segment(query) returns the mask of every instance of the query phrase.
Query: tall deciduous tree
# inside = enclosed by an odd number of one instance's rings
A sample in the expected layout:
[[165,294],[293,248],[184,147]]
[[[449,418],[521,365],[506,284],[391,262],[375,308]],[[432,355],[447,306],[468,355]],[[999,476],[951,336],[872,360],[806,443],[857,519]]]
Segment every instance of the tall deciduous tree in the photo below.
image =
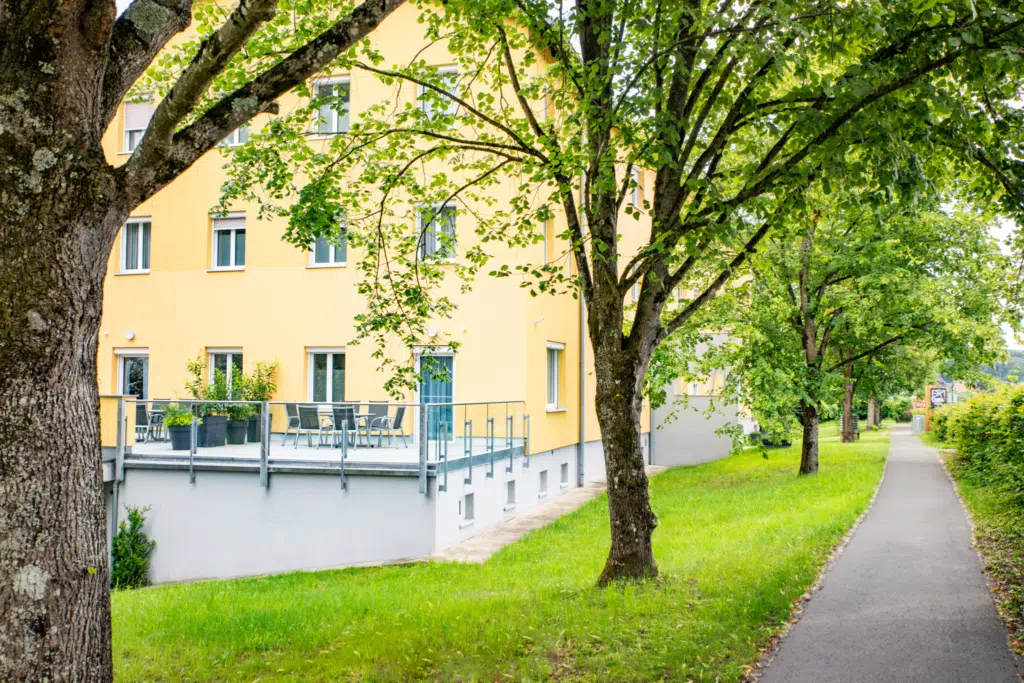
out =
[[[131,210],[175,178],[232,131],[256,115],[272,110],[276,99],[355,46],[402,1],[372,0],[339,8],[304,1],[242,0],[227,10],[204,3],[200,38],[180,61],[143,140],[125,164],[115,167],[106,161],[100,142],[124,97],[168,42],[191,23],[192,0],[136,0],[118,17],[114,0],[16,0],[0,3],[0,680],[111,680],[109,574],[99,435],[96,354],[105,272],[114,237]],[[272,33],[276,50],[264,49]]]
[[1000,323],[1019,319],[1019,308],[1004,302],[1008,282],[1013,282],[1014,270],[988,231],[990,223],[982,216],[894,204],[873,193],[838,191],[833,194],[809,193],[802,216],[793,215],[790,224],[764,243],[750,263],[752,279],[720,301],[724,321],[730,321],[735,343],[721,347],[719,356],[705,361],[733,368],[732,389],[751,404],[766,423],[784,424],[798,405],[803,429],[800,474],[812,474],[818,470],[818,424],[824,404],[840,402],[845,420],[844,441],[852,441],[854,395],[862,378],[881,390],[883,379],[875,369],[876,362],[900,362],[894,348],[935,349],[952,370],[975,368],[1000,356],[1004,346]]
[[[930,173],[947,173],[951,163],[990,170],[975,176],[970,192],[977,199],[1019,195],[1015,166],[1008,160],[1006,137],[1017,135],[1009,105],[1021,90],[1016,70],[1024,10],[998,2],[755,2],[582,0],[556,5],[542,0],[448,0],[441,9],[425,7],[424,22],[431,37],[448,45],[458,73],[432,67],[419,57],[407,64],[385,64],[380,58],[351,64],[396,86],[393,100],[373,109],[326,153],[311,153],[299,130],[311,112],[299,112],[239,152],[229,196],[258,198],[267,186],[276,209],[295,218],[289,238],[305,245],[345,207],[350,243],[366,250],[362,291],[371,301],[358,332],[383,347],[396,335],[409,344],[425,344],[425,320],[451,312],[452,301],[435,291],[445,272],[420,258],[416,205],[451,202],[475,221],[480,244],[459,254],[458,272],[469,280],[485,266],[489,241],[521,246],[541,240],[542,227],[557,211],[566,217],[564,233],[575,275],[566,284],[562,268],[544,264],[493,271],[497,276],[517,276],[536,291],[564,291],[566,285],[583,298],[595,360],[598,414],[607,466],[612,545],[600,581],[656,575],[651,539],[655,524],[640,445],[640,415],[644,375],[655,349],[670,334],[693,327],[693,319],[819,177],[839,182],[868,173],[884,188],[907,195],[927,189]],[[644,214],[653,224],[640,251],[624,253],[619,245],[620,223]],[[514,191],[512,208],[493,208],[488,190],[500,182]],[[632,207],[637,167],[654,175]],[[685,306],[667,307],[679,286],[698,293]],[[635,285],[641,286],[635,306],[624,301]]]

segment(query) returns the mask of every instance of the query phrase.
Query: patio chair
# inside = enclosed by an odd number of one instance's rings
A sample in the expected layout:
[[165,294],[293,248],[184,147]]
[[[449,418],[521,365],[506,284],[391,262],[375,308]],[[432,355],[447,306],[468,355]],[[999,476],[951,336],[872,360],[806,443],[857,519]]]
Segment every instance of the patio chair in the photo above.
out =
[[298,437],[304,433],[307,437],[307,445],[312,448],[312,434],[317,433],[317,449],[324,442],[325,432],[329,433],[332,428],[330,425],[325,425],[321,418],[318,407],[314,405],[298,405],[299,424],[297,428],[294,447],[297,448]]
[[136,418],[135,423],[136,441],[144,443],[150,430],[150,426],[149,415],[144,401],[139,401],[135,403],[136,411]]
[[[370,401],[368,405],[366,422],[364,428],[367,438],[368,445],[373,432],[388,424],[389,416],[389,403],[386,401]],[[378,448],[380,445],[380,438],[378,438]]]
[[404,447],[408,447],[407,436],[404,432],[404,415],[406,407],[404,405],[396,406],[396,413],[392,416],[386,416],[377,419],[376,423],[371,428],[371,434],[375,432],[378,437],[378,442],[377,446],[381,447],[381,441],[383,436],[387,436],[388,440],[389,446],[393,444],[393,436],[396,435],[401,438]]
[[332,412],[334,425],[334,446],[338,445],[338,436],[340,433],[342,439],[348,439],[349,444],[355,446],[359,446],[359,438],[360,434],[358,418],[356,416],[356,407],[349,405],[333,406]]
[[286,445],[289,429],[295,429],[294,437],[296,446],[299,432],[300,420],[298,406],[294,403],[286,403],[285,408],[287,417],[287,421],[283,436],[282,446]]
[[147,439],[158,440],[166,440],[164,424],[165,410],[170,400],[154,400],[151,404],[151,408],[149,412],[149,429]]

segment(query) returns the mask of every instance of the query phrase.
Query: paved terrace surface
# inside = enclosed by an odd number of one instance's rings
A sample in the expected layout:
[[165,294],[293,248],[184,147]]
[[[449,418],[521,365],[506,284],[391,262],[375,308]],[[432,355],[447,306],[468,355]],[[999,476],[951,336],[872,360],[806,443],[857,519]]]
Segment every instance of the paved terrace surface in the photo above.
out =
[[933,449],[925,446],[904,427],[893,429],[892,446],[884,481],[873,507],[825,577],[824,587],[811,598],[802,617],[780,646],[778,654],[762,676],[761,683],[896,683],[900,682],[957,683],[1011,683],[1019,680],[1007,642],[1007,633],[999,620],[982,571],[982,564],[973,547],[967,517]]
[[[465,562],[470,563],[481,563],[506,546],[518,540],[531,531],[538,529],[577,509],[590,500],[596,497],[605,490],[605,482],[590,482],[581,487],[571,488],[566,494],[556,497],[547,503],[489,529],[465,541],[435,553],[429,559]],[[646,470],[649,476],[662,472],[667,468],[660,466],[647,466]]]

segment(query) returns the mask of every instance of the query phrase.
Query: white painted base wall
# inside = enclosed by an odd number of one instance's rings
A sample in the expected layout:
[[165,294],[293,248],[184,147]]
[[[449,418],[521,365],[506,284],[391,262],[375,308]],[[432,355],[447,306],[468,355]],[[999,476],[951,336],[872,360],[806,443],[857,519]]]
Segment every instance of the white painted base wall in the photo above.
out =
[[[653,436],[653,456],[651,464],[666,466],[691,465],[712,461],[728,456],[732,447],[731,437],[715,434],[716,430],[725,425],[738,423],[740,419],[737,408],[733,406],[726,413],[716,412],[709,417],[704,416],[711,398],[696,396],[690,397],[688,407],[673,406],[675,395],[670,385],[668,389],[668,401],[665,405],[653,411],[652,422],[655,428]],[[669,418],[674,411],[674,417]]]
[[[152,558],[150,578],[153,583],[248,576],[302,570],[394,562],[428,556],[567,493],[577,482],[577,449],[574,445],[530,456],[528,467],[523,457],[514,458],[512,472],[505,471],[509,460],[496,460],[493,479],[486,476],[490,465],[474,465],[472,482],[467,484],[468,469],[449,471],[447,492],[437,490],[442,477],[430,478],[427,495],[419,493],[417,477],[348,475],[344,491],[336,475],[272,472],[268,489],[260,487],[258,472],[197,470],[195,484],[189,482],[188,471],[129,467],[118,487],[118,520],[125,518],[125,506],[148,507],[146,531],[157,544]],[[584,445],[584,481],[603,481],[605,474],[602,444],[599,440]],[[473,494],[473,520],[466,520],[466,494]],[[509,507],[507,482],[515,481],[515,504]],[[113,510],[112,482],[106,483],[109,511]],[[547,495],[541,491],[541,473],[547,471]],[[646,434],[642,436],[646,458],[649,444]]]

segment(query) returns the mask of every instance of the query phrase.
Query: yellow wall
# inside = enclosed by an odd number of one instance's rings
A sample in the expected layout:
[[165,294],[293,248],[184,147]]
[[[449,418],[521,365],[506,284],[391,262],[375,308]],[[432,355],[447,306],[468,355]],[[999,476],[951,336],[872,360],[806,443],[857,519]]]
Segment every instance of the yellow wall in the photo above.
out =
[[[355,291],[360,277],[354,265],[360,254],[349,247],[347,267],[309,267],[309,254],[282,241],[285,222],[279,219],[257,221],[255,206],[235,205],[232,210],[246,213],[246,265],[243,271],[211,272],[211,209],[216,205],[224,177],[222,152],[214,150],[132,214],[151,219],[151,268],[147,274],[120,274],[121,244],[118,239],[108,265],[99,355],[100,393],[119,393],[117,349],[149,349],[149,398],[185,397],[185,362],[211,348],[242,348],[246,372],[259,360],[279,361],[277,400],[308,400],[308,347],[342,347],[346,354],[346,400],[387,399],[369,342],[353,347],[354,317],[366,307]],[[461,293],[454,274],[445,287],[459,308],[450,320],[436,321],[439,344],[453,339],[461,343],[455,366],[455,402],[524,400],[531,419],[531,447],[536,452],[577,443],[579,428],[579,303],[569,295],[531,297],[515,278],[478,277],[470,293]],[[411,39],[424,33],[413,5],[404,5],[371,38],[388,62],[403,63],[411,60],[427,41]],[[391,97],[394,90],[367,73],[351,73],[350,94],[352,121],[367,107]],[[560,409],[557,413],[546,410],[546,350],[548,341],[564,343]],[[512,249],[488,244],[495,258],[488,270],[501,264],[541,263],[544,244]],[[594,403],[593,363],[588,343],[586,439],[599,439]],[[112,163],[123,163],[123,116],[119,115],[103,140]],[[648,237],[649,224],[623,216],[622,225],[631,227],[623,239],[624,250],[633,250]],[[460,211],[457,220],[459,250],[475,243],[471,214]],[[443,45],[437,43],[421,53],[426,62],[441,65],[452,62]],[[408,358],[410,351],[396,346],[389,351],[397,358]],[[282,99],[281,112],[293,108],[295,94]],[[267,121],[261,116],[250,125],[255,131]],[[511,187],[494,187],[493,195],[511,192]],[[556,234],[565,228],[561,218],[552,226]],[[565,242],[553,240],[560,255]],[[644,411],[644,429],[649,429],[649,415]]]

